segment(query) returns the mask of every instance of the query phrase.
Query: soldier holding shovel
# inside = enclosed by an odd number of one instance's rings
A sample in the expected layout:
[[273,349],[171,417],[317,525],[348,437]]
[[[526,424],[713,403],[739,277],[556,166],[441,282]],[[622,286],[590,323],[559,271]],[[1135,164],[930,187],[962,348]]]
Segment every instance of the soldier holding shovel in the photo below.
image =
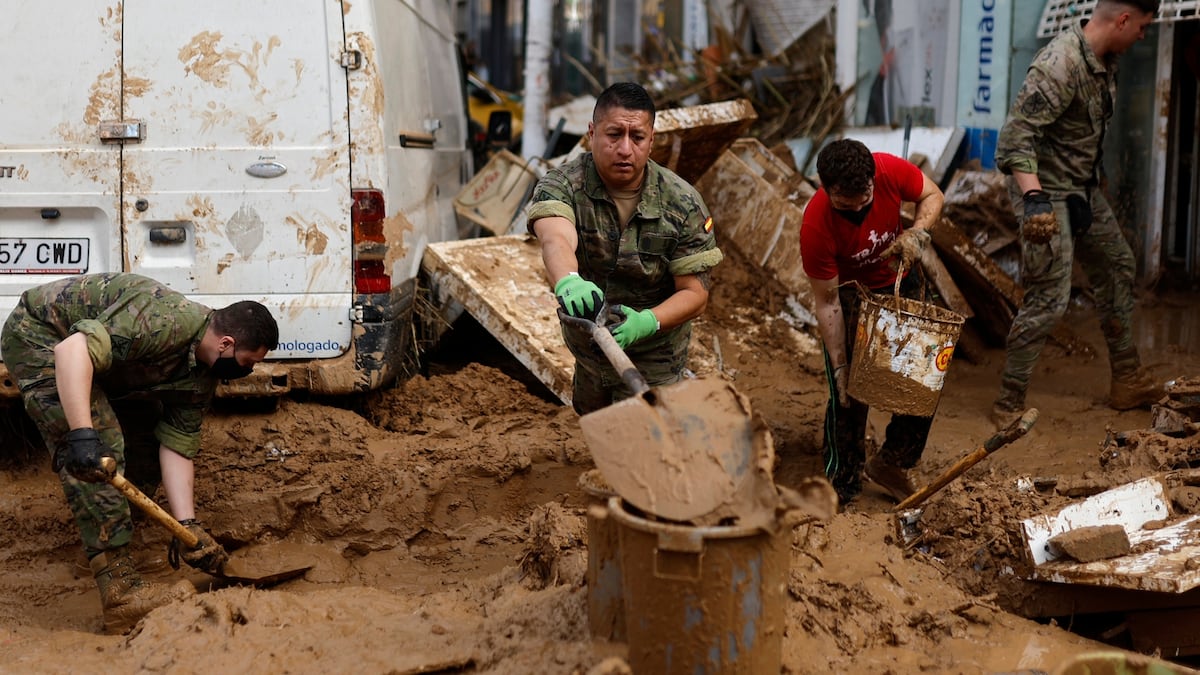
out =
[[[627,82],[612,85],[598,97],[587,133],[591,151],[544,176],[537,184],[528,211],[528,230],[540,239],[544,265],[564,312],[572,316],[594,319],[602,304],[612,308],[611,333],[652,387],[679,382],[685,370],[691,333],[690,322],[705,310],[711,285],[709,271],[722,260],[708,212],[698,192],[677,175],[649,158],[653,143],[655,111],[652,99],[641,85]],[[564,325],[563,336],[576,361],[573,388],[573,407],[582,416],[633,394],[604,356],[593,346],[590,334]]]
[[0,351],[22,394],[25,406],[50,450],[100,592],[106,630],[123,633],[151,610],[196,591],[187,580],[172,586],[144,581],[135,567],[128,548],[133,532],[129,503],[108,481],[105,460],[132,471],[156,486],[160,473],[172,514],[194,534],[198,543],[189,549],[172,540],[172,556],[210,574],[220,571],[227,553],[195,520],[193,457],[199,449],[202,418],[219,381],[243,377],[278,344],[278,326],[268,310],[258,302],[244,301],[213,311],[142,275],[115,273],[73,276],[26,290],[0,332]]

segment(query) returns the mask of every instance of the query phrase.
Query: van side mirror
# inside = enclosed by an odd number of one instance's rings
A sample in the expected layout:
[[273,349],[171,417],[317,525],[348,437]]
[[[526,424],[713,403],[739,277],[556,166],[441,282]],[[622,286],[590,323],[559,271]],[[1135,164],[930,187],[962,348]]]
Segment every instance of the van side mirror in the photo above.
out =
[[487,139],[489,147],[496,148],[508,147],[513,141],[512,111],[498,110],[490,113],[488,120],[487,133]]

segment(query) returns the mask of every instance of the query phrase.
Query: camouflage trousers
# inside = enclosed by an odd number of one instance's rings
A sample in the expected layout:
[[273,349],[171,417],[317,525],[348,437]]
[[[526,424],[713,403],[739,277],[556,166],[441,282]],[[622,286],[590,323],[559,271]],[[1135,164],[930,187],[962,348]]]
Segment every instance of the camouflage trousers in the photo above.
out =
[[[823,454],[826,475],[836,490],[842,503],[857,495],[861,489],[861,476],[866,458],[866,430],[870,407],[852,398],[848,406],[842,407],[838,401],[832,366],[826,350],[825,365],[830,396],[825,411]],[[906,469],[915,467],[923,452],[932,423],[933,417],[893,414],[886,428],[884,441],[878,452],[886,464]],[[845,326],[847,365],[852,363],[854,343],[861,303],[857,286],[845,285],[838,288]],[[901,283],[901,296],[924,301],[921,283],[914,272]],[[891,287],[873,291],[890,295],[894,292]]]
[[[65,437],[69,429],[56,387],[53,348],[61,339],[47,327],[31,319],[22,307],[18,305],[5,323],[0,340],[0,356],[20,387],[25,409],[39,430],[51,456],[65,449]],[[91,393],[91,412],[93,423],[103,442],[113,450],[119,469],[133,482],[150,495],[159,484],[158,442],[153,433],[161,408],[153,401],[111,401],[101,389],[94,387]],[[77,480],[63,469],[58,472],[65,496],[79,529],[87,557],[130,543],[133,529],[129,504],[120,492],[106,483],[90,483]]]
[[[575,410],[581,416],[632,396],[632,392],[593,341],[589,335],[564,324],[563,329],[564,340],[576,359],[573,381],[572,403]],[[663,386],[681,381],[686,365],[692,328],[688,324],[659,335],[653,336],[647,343],[634,345],[634,349],[626,353],[650,386]]]
[[[1073,261],[1077,258],[1089,281],[1110,357],[1110,365],[1115,375],[1130,372],[1140,365],[1132,336],[1134,257],[1108,202],[1100,188],[1092,188],[1088,194],[1093,221],[1087,233],[1072,235],[1066,201],[1067,193],[1051,193],[1053,209],[1060,226],[1058,236],[1045,243],[1033,243],[1021,238],[1021,270],[1025,297],[1008,334],[1006,361],[1002,378],[1001,400],[1011,409],[1024,408],[1024,399],[1034,368],[1049,335],[1066,311],[1070,298]],[[1024,204],[1014,180],[1009,178],[1010,198],[1018,219],[1023,221]]]

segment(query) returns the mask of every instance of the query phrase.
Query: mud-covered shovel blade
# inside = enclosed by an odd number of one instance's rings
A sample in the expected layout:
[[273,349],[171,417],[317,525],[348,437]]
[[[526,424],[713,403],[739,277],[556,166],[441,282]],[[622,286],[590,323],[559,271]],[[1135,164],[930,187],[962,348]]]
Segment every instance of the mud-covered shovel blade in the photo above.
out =
[[639,509],[663,518],[684,521],[702,517],[728,501],[751,472],[754,459],[753,434],[748,402],[726,382],[714,379],[693,379],[651,390],[581,417],[581,429],[597,467],[616,493]]
[[296,554],[288,544],[271,544],[250,545],[232,552],[218,576],[223,579],[236,583],[258,586],[265,586],[282,582],[302,575],[315,566],[310,560],[295,560]]

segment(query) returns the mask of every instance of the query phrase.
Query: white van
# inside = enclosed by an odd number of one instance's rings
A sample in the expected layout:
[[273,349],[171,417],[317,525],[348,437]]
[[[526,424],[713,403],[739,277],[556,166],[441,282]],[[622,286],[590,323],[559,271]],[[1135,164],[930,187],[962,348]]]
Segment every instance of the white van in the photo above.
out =
[[[26,288],[70,274],[125,271],[148,275],[215,309],[240,299],[255,299],[270,307],[280,323],[281,344],[252,376],[223,387],[224,395],[278,395],[297,388],[329,395],[373,389],[398,376],[413,339],[411,320],[420,262],[426,243],[460,238],[452,201],[472,174],[464,90],[449,0],[75,0],[9,3],[0,46],[0,200],[0,324]],[[7,369],[0,368],[0,399],[19,395]]]

